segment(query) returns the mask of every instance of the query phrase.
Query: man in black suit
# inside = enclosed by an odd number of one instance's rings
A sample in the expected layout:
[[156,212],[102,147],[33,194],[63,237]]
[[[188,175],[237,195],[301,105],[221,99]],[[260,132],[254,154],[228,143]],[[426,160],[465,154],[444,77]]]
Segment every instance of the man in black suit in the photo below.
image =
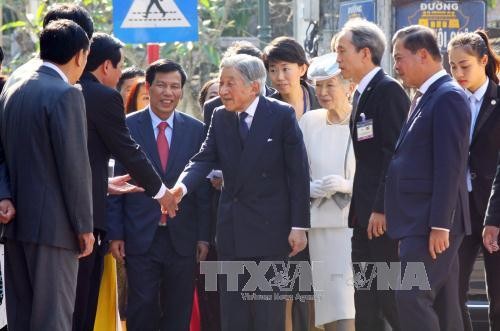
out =
[[417,89],[410,108],[408,119],[403,128],[387,172],[385,201],[389,236],[399,241],[399,255],[404,273],[409,271],[408,265],[425,267],[425,273],[419,273],[427,279],[416,279],[423,287],[405,287],[395,293],[402,330],[413,331],[423,330],[436,331],[442,330],[459,331],[464,329],[458,297],[458,250],[465,235],[470,234],[470,219],[466,178],[466,172],[469,146],[470,110],[464,91],[444,70],[435,32],[424,26],[414,25],[398,30],[393,38],[394,67],[406,86]]
[[490,254],[500,251],[498,242],[499,238],[500,228],[500,152],[498,158],[497,169],[492,188],[485,219],[484,221],[483,238],[483,244]]
[[121,95],[114,89],[120,76],[123,63],[122,43],[107,34],[99,33],[93,36],[90,48],[90,55],[84,72],[80,80],[86,108],[88,133],[88,146],[92,176],[92,183],[94,218],[94,234],[97,238],[93,254],[80,261],[76,302],[73,325],[73,330],[80,330],[85,331],[92,330],[96,313],[98,293],[103,267],[103,258],[107,248],[105,237],[106,225],[106,195],[108,188],[108,162],[111,155],[129,171],[133,179],[143,187],[147,195],[156,199],[162,206],[166,206],[173,201],[170,194],[145,154],[131,137],[125,122],[125,117]]
[[[387,237],[384,207],[385,174],[410,103],[407,95],[399,83],[384,73],[380,66],[386,43],[384,33],[374,24],[358,18],[348,22],[339,34],[336,44],[337,60],[345,78],[350,79],[358,85],[354,95],[350,125],[356,161],[356,170],[353,187],[353,192],[349,214],[349,226],[354,228],[352,240],[352,258],[355,274],[362,271],[357,269],[360,262],[386,262],[397,261],[397,242]],[[385,330],[385,320],[387,320],[394,330],[400,330],[393,291],[378,291],[374,285],[369,288],[355,288],[356,330]],[[365,271],[370,275],[372,269]]]
[[5,263],[8,325],[10,330],[55,330],[66,331],[70,329],[74,304],[79,257],[83,258],[91,253],[94,241],[92,215],[91,173],[87,149],[87,137],[84,100],[80,90],[72,86],[79,78],[86,64],[89,44],[85,31],[74,22],[67,20],[58,20],[46,25],[40,36],[40,57],[43,63],[37,70],[4,90],[0,102],[0,133],[1,137],[0,160],[0,199],[11,199],[17,210],[17,218],[6,226]]
[[[180,176],[173,191],[176,196],[181,197],[193,192],[215,165],[219,165],[224,175],[224,184],[220,198],[216,238],[220,261],[285,261],[288,255],[294,255],[305,248],[307,242],[305,231],[309,226],[309,173],[307,157],[301,133],[293,110],[289,105],[263,96],[266,76],[266,70],[261,59],[244,54],[239,54],[222,59],[220,76],[220,95],[224,106],[215,110],[207,137],[201,148]],[[284,329],[284,300],[244,300],[241,286],[236,292],[226,288],[226,281],[221,282],[221,312],[222,330],[248,330],[271,331]],[[240,285],[244,284],[244,277],[239,277]]]
[[[178,215],[162,224],[160,211],[154,201],[144,193],[110,197],[108,208],[108,238],[111,242],[111,251],[116,259],[123,264],[125,258],[128,283],[128,308],[127,329],[132,331],[153,330],[189,330],[192,305],[196,262],[204,259],[208,251],[210,207],[209,186],[208,181],[180,202]],[[150,98],[150,106],[127,117],[127,124],[134,139],[142,146],[167,185],[173,186],[178,177],[192,156],[197,153],[205,137],[203,124],[197,120],[176,110],[177,105],[182,97],[182,88],[186,81],[186,75],[180,64],[167,60],[158,60],[150,65],[146,71],[147,87]],[[116,164],[115,171],[119,174],[125,172],[121,164]],[[166,139],[167,144],[161,145],[161,139]],[[163,306],[159,307],[159,295]]]

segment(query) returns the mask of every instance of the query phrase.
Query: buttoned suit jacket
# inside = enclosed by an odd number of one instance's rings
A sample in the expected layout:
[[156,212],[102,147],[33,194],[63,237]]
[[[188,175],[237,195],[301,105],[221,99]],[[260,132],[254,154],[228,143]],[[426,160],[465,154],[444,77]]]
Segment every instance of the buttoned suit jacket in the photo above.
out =
[[470,220],[466,179],[466,173],[469,144],[470,110],[464,91],[447,75],[440,78],[432,84],[421,98],[417,106],[402,129],[394,154],[388,168],[386,182],[385,206],[387,223],[387,232],[394,240],[410,236],[427,236],[432,227],[450,229],[452,235],[470,234]]
[[224,184],[219,202],[216,240],[219,256],[225,258],[287,256],[291,250],[287,239],[292,227],[309,228],[309,172],[307,156],[301,133],[292,108],[285,103],[261,96],[247,137],[243,149],[240,140],[238,130],[238,119],[236,113],[220,107],[215,110],[207,137],[200,150],[193,158],[179,178],[190,193],[204,178],[217,164],[224,174]]
[[[126,123],[134,140],[141,146],[166,185],[172,187],[192,156],[197,153],[205,137],[203,123],[185,114],[175,111],[172,138],[170,143],[167,167],[166,172],[162,169],[151,118],[148,108],[127,116]],[[161,217],[161,211],[158,202],[144,193],[134,193],[120,196],[109,196],[108,201],[108,230],[107,237],[111,240],[125,240],[125,250],[128,255],[140,255],[146,253],[151,245]],[[210,209],[209,184],[206,179],[196,190],[182,199],[176,217],[167,219],[167,227],[174,247],[177,253],[183,256],[195,255],[196,241],[209,241],[209,227]],[[116,163],[115,168],[116,174],[122,174],[126,171],[121,163]]]

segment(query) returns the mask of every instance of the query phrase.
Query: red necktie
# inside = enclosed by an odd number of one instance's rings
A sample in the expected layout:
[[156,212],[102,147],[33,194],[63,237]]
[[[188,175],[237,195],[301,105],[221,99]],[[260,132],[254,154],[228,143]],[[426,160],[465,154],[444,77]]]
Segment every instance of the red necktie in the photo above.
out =
[[[161,122],[158,126],[158,130],[159,130],[157,138],[157,147],[163,172],[164,174],[166,171],[169,153],[169,146],[168,141],[166,137],[165,131],[168,126],[168,122]],[[166,225],[167,219],[167,214],[162,214],[160,221],[160,225]]]

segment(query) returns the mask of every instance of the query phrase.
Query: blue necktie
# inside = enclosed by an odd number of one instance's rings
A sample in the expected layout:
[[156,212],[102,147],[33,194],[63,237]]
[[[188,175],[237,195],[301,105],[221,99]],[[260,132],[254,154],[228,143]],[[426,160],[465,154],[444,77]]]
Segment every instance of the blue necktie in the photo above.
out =
[[243,112],[239,114],[239,130],[240,138],[242,145],[243,146],[248,135],[249,129],[247,124],[245,121],[245,120],[248,115],[246,112]]

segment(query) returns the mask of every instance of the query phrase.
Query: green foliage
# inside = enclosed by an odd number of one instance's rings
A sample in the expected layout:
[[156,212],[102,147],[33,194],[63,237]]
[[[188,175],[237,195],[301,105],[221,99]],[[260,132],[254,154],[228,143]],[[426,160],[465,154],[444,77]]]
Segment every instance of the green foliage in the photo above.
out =
[[[182,64],[186,70],[190,79],[185,89],[185,102],[188,107],[196,107],[195,99],[201,84],[213,77],[217,71],[223,51],[219,44],[219,37],[224,36],[250,36],[256,34],[256,22],[258,9],[257,0],[198,0],[199,22],[199,42],[179,42],[162,44],[161,56],[172,59]],[[9,22],[0,27],[2,33],[19,33],[21,28],[27,38],[33,40],[32,49],[26,50],[16,55],[12,62],[7,65],[7,71],[13,69],[33,56],[37,48],[37,36],[42,28],[43,18],[51,4],[64,2],[68,0],[40,0],[38,7],[33,15],[26,15],[26,7],[29,0],[0,0],[0,2],[7,6],[19,15],[19,19],[14,22]],[[112,6],[113,0],[78,0],[74,2],[85,7],[91,14],[94,21],[94,30],[112,34]],[[126,58],[126,65],[135,65],[141,67],[146,67],[146,44],[126,45],[124,51]]]

